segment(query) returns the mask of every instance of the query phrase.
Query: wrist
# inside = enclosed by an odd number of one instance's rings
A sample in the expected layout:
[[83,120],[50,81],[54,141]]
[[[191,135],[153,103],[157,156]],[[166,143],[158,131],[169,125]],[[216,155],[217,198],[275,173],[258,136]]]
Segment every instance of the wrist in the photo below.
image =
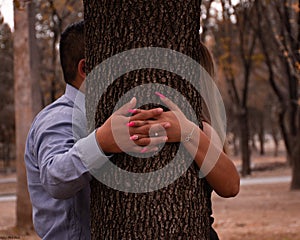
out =
[[181,135],[181,142],[186,143],[186,142],[190,142],[192,139],[192,138],[196,136],[196,133],[198,126],[194,123],[190,121],[188,123],[184,125],[184,128]]
[[101,149],[104,154],[109,154],[111,153],[110,146],[107,144],[109,141],[103,138],[105,137],[102,136],[108,136],[108,135],[105,131],[104,127],[102,126],[96,129],[96,140],[99,148]]

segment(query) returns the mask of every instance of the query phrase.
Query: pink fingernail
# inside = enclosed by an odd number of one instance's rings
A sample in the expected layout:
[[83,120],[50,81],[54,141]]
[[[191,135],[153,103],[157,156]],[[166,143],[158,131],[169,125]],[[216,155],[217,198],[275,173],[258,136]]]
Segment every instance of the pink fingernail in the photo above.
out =
[[134,122],[130,122],[126,124],[128,127],[132,127],[136,125],[135,124]]
[[132,141],[138,140],[138,135],[134,135],[130,137],[130,140],[134,140]]
[[144,148],[139,152],[143,153],[146,153],[148,150],[148,148],[144,147],[146,148]]
[[155,95],[159,96],[159,97],[164,99],[165,98],[166,98],[164,95],[158,92],[155,92]]
[[128,112],[134,114],[138,111],[135,109],[129,109]]

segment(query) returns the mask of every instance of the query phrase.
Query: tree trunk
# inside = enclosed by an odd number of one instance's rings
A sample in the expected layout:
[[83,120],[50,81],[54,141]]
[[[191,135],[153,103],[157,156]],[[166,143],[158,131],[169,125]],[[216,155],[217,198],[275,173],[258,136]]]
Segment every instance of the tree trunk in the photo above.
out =
[[274,144],[274,152],[273,156],[276,157],[278,157],[279,145],[279,140],[277,134],[277,132],[274,126],[272,126],[271,132]]
[[264,146],[265,138],[264,121],[264,117],[263,113],[260,113],[259,116],[260,119],[259,124],[259,132],[258,136],[259,134],[260,150],[260,155],[263,156],[265,155],[265,148]]
[[287,162],[291,167],[292,163],[291,157],[292,155],[292,151],[293,145],[292,147],[291,139],[292,139],[289,133],[285,118],[286,118],[287,112],[286,108],[284,108],[285,104],[282,104],[278,116],[279,127],[281,132],[282,138],[283,138],[286,150],[287,160]]
[[239,143],[240,145],[239,139],[236,133],[234,133],[233,136],[233,142],[234,152],[234,156],[238,156],[239,152]]
[[16,132],[16,154],[17,176],[18,181],[17,188],[17,208],[16,212],[17,216],[17,228],[24,229],[32,228],[32,214],[31,205],[27,188],[27,180],[24,159],[24,149],[27,136],[30,126],[35,115],[40,109],[40,92],[38,87],[38,81],[35,68],[38,68],[38,64],[34,61],[37,59],[35,54],[37,49],[34,30],[34,23],[35,19],[33,3],[28,3],[23,10],[15,8],[14,14],[15,20],[14,45],[14,73],[15,81],[14,85],[15,93],[15,110]]
[[299,135],[297,139],[296,137],[293,146],[293,148],[291,156],[291,161],[293,162],[292,173],[291,190],[299,190],[300,188],[300,152],[300,148]]
[[[133,192],[119,191],[119,185],[137,186],[137,190],[143,184],[155,187],[175,173],[169,171],[168,176],[161,176],[156,179],[148,179],[150,182],[136,182],[129,177],[118,181],[118,173],[109,168],[104,166],[101,174],[116,182],[113,189],[99,182],[94,179],[91,184],[91,229],[92,239],[209,239],[210,189],[205,179],[199,177],[199,169],[194,162],[186,172],[173,183],[156,191],[142,192]],[[87,67],[88,71],[109,57],[129,49],[153,46],[172,49],[183,53],[200,62],[200,44],[199,40],[200,18],[200,7],[201,1],[195,0],[183,1],[145,1],[131,0],[127,1],[97,0],[85,0],[86,39]],[[96,75],[93,81],[87,83],[87,114],[90,124],[95,100],[95,91],[101,89],[106,91],[101,97],[97,107],[96,120],[96,127],[101,125],[111,114],[119,99],[135,87],[143,85],[140,91],[134,93],[140,103],[146,108],[157,106],[157,104],[145,104],[140,101],[147,99],[148,103],[155,102],[153,95],[156,86],[146,84],[157,83],[168,86],[185,96],[194,109],[199,122],[201,118],[201,98],[199,94],[188,82],[176,75],[162,70],[146,69],[128,72],[116,80],[106,89],[106,80]],[[116,154],[109,160],[120,168],[129,172],[140,173],[154,172],[168,165],[177,152],[179,144],[166,144],[157,155],[143,159],[139,156],[130,156],[126,154]],[[180,164],[176,165],[174,171],[180,172],[186,164],[189,154],[183,150],[180,154]],[[183,101],[179,102],[169,91],[160,86],[157,91],[161,91],[177,103],[183,109],[187,108]],[[127,64],[123,61],[114,65],[111,69],[105,69],[113,78],[114,67]],[[189,73],[193,76],[193,68]],[[134,97],[130,94],[127,98]],[[186,66],[181,61],[181,65]]]
[[243,110],[238,116],[240,129],[240,146],[242,153],[242,176],[246,176],[251,174],[250,157],[249,138],[249,133],[248,116],[247,110]]

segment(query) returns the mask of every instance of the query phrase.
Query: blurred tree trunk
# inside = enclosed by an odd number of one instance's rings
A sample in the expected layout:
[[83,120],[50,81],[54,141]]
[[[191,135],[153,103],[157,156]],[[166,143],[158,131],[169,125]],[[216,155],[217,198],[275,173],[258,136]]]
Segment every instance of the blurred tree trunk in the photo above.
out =
[[264,117],[264,113],[262,112],[260,112],[258,117],[259,119],[259,130],[258,134],[260,145],[260,155],[263,156],[265,155],[265,148],[264,144],[265,140],[265,134]]
[[240,122],[241,137],[242,147],[242,176],[251,175],[251,164],[250,160],[251,154],[249,146],[249,134],[248,109],[248,97],[250,76],[253,63],[253,56],[256,44],[256,33],[253,31],[248,31],[246,33],[245,29],[248,29],[251,24],[250,18],[253,21],[250,17],[252,14],[252,8],[242,6],[241,9],[236,9],[236,14],[238,29],[240,44],[239,46],[241,59],[244,72],[243,77],[243,85],[241,94],[240,105],[240,110],[241,110],[239,118]]
[[251,174],[250,152],[249,142],[250,136],[249,129],[248,114],[248,110],[246,106],[244,109],[242,109],[238,115],[238,119],[240,135],[240,144],[242,155],[242,172],[241,172],[244,177]]
[[[95,180],[91,181],[91,227],[92,239],[209,239],[210,192],[207,182],[199,177],[199,168],[193,163],[183,175],[173,183],[162,189],[146,193],[131,193],[115,190]],[[88,72],[104,60],[116,54],[130,49],[151,46],[175,49],[193,58],[200,63],[200,39],[199,35],[200,23],[200,9],[201,1],[196,0],[168,1],[147,1],[131,0],[127,1],[97,0],[84,0],[86,27],[86,50],[87,68]],[[112,83],[98,102],[96,117],[96,127],[101,125],[112,113],[117,102],[126,92],[137,86],[154,82],[166,85],[178,91],[185,96],[192,106],[200,122],[201,119],[201,98],[187,81],[165,71],[152,69],[145,69],[129,72]],[[155,157],[143,159],[125,154],[115,154],[110,160],[120,168],[130,172],[145,173],[155,171],[162,168],[170,162],[178,150],[178,144],[167,144]],[[90,108],[95,101],[93,92],[105,87],[104,80],[99,76],[87,86],[87,115],[89,119],[94,118],[89,113],[94,112]],[[152,96],[154,92],[150,87],[136,94],[137,99],[144,99]],[[189,153],[184,152],[181,158],[183,163],[175,167],[181,169]],[[103,175],[111,175],[110,171],[103,171]],[[155,185],[160,179],[151,179]],[[182,104],[178,103],[181,108],[187,108]],[[131,184],[139,184],[129,181],[132,179],[126,179]],[[149,105],[145,107],[152,107],[156,105]],[[112,174],[112,178],[119,177]]]
[[[252,19],[252,3],[247,1],[242,1],[235,6],[231,1],[221,0],[223,18],[219,28],[215,32],[216,50],[227,85],[229,96],[232,101],[234,115],[237,120],[237,127],[239,132],[240,146],[242,157],[242,167],[241,174],[244,176],[251,174],[251,153],[249,143],[250,138],[249,119],[248,99],[249,85],[253,63],[253,57],[256,44],[256,36],[254,31],[250,28]],[[233,16],[237,20],[232,21]],[[237,70],[237,65],[241,70],[243,71]],[[243,80],[239,82],[239,77]]]
[[32,210],[27,187],[27,180],[24,159],[24,151],[27,135],[31,124],[34,117],[41,107],[41,99],[38,81],[38,73],[37,50],[35,35],[35,24],[34,3],[24,3],[20,2],[14,9],[15,26],[14,39],[14,54],[15,102],[16,139],[16,152],[17,174],[18,183],[17,186],[17,208],[16,212],[17,216],[17,228],[24,229],[32,228]]
[[271,133],[273,139],[274,145],[274,152],[273,156],[276,157],[278,157],[279,149],[279,140],[280,140],[277,135],[278,133],[275,128],[275,127],[272,126]]
[[[269,81],[274,92],[279,102],[280,106],[278,117],[282,135],[286,148],[288,161],[292,167],[292,176],[291,189],[300,189],[300,146],[299,142],[300,134],[300,117],[299,96],[298,92],[300,75],[300,56],[299,51],[300,41],[300,13],[299,9],[300,5],[300,1],[295,0],[291,1],[284,0],[271,2],[265,1],[255,1],[256,13],[259,19],[263,20],[260,24],[255,27],[258,34],[262,50],[264,54],[266,64],[268,68],[269,76]],[[277,59],[283,72],[282,76],[276,78],[276,73],[273,64]],[[285,83],[282,88],[281,78],[285,79]],[[268,29],[268,35],[266,35],[264,29]]]
[[206,38],[208,33],[209,32],[211,27],[212,27],[210,22],[211,18],[212,10],[212,2],[213,4],[214,0],[207,0],[202,2],[202,12],[201,21],[202,19],[201,25],[202,29],[201,36],[201,41],[205,43],[206,42]]
[[54,5],[54,1],[50,0],[49,3],[51,11],[51,21],[53,25],[51,28],[53,35],[51,47],[52,47],[52,57],[51,62],[53,70],[52,69],[53,73],[51,79],[51,87],[50,92],[51,98],[51,102],[54,102],[57,98],[57,82],[59,78],[58,77],[58,71],[57,69],[59,65],[58,62],[58,56],[57,45],[59,44],[59,40],[62,30],[62,20],[59,15],[58,16],[57,10]]

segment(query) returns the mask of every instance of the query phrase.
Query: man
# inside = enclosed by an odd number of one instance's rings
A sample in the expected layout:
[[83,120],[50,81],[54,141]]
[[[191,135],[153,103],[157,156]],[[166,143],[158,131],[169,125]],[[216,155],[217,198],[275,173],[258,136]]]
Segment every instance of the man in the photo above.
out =
[[[42,239],[90,239],[89,198],[90,194],[89,183],[91,177],[88,170],[100,168],[109,158],[106,154],[111,154],[123,151],[136,152],[157,151],[157,145],[167,141],[164,136],[152,138],[148,137],[148,129],[135,128],[130,130],[133,137],[136,131],[146,137],[139,139],[134,138],[129,141],[127,122],[134,120],[146,120],[162,114],[163,109],[155,109],[147,111],[131,110],[135,107],[136,101],[135,97],[116,112],[99,128],[87,136],[85,113],[85,100],[84,93],[79,90],[86,77],[85,71],[84,48],[84,22],[82,21],[71,25],[62,33],[60,44],[60,58],[66,86],[65,94],[38,114],[32,124],[26,143],[25,158],[29,191],[33,209],[33,221],[36,232]],[[122,122],[114,130],[122,144],[122,151],[113,138],[111,120]],[[134,112],[134,116],[130,118],[128,112]],[[168,126],[162,122],[162,126]]]

